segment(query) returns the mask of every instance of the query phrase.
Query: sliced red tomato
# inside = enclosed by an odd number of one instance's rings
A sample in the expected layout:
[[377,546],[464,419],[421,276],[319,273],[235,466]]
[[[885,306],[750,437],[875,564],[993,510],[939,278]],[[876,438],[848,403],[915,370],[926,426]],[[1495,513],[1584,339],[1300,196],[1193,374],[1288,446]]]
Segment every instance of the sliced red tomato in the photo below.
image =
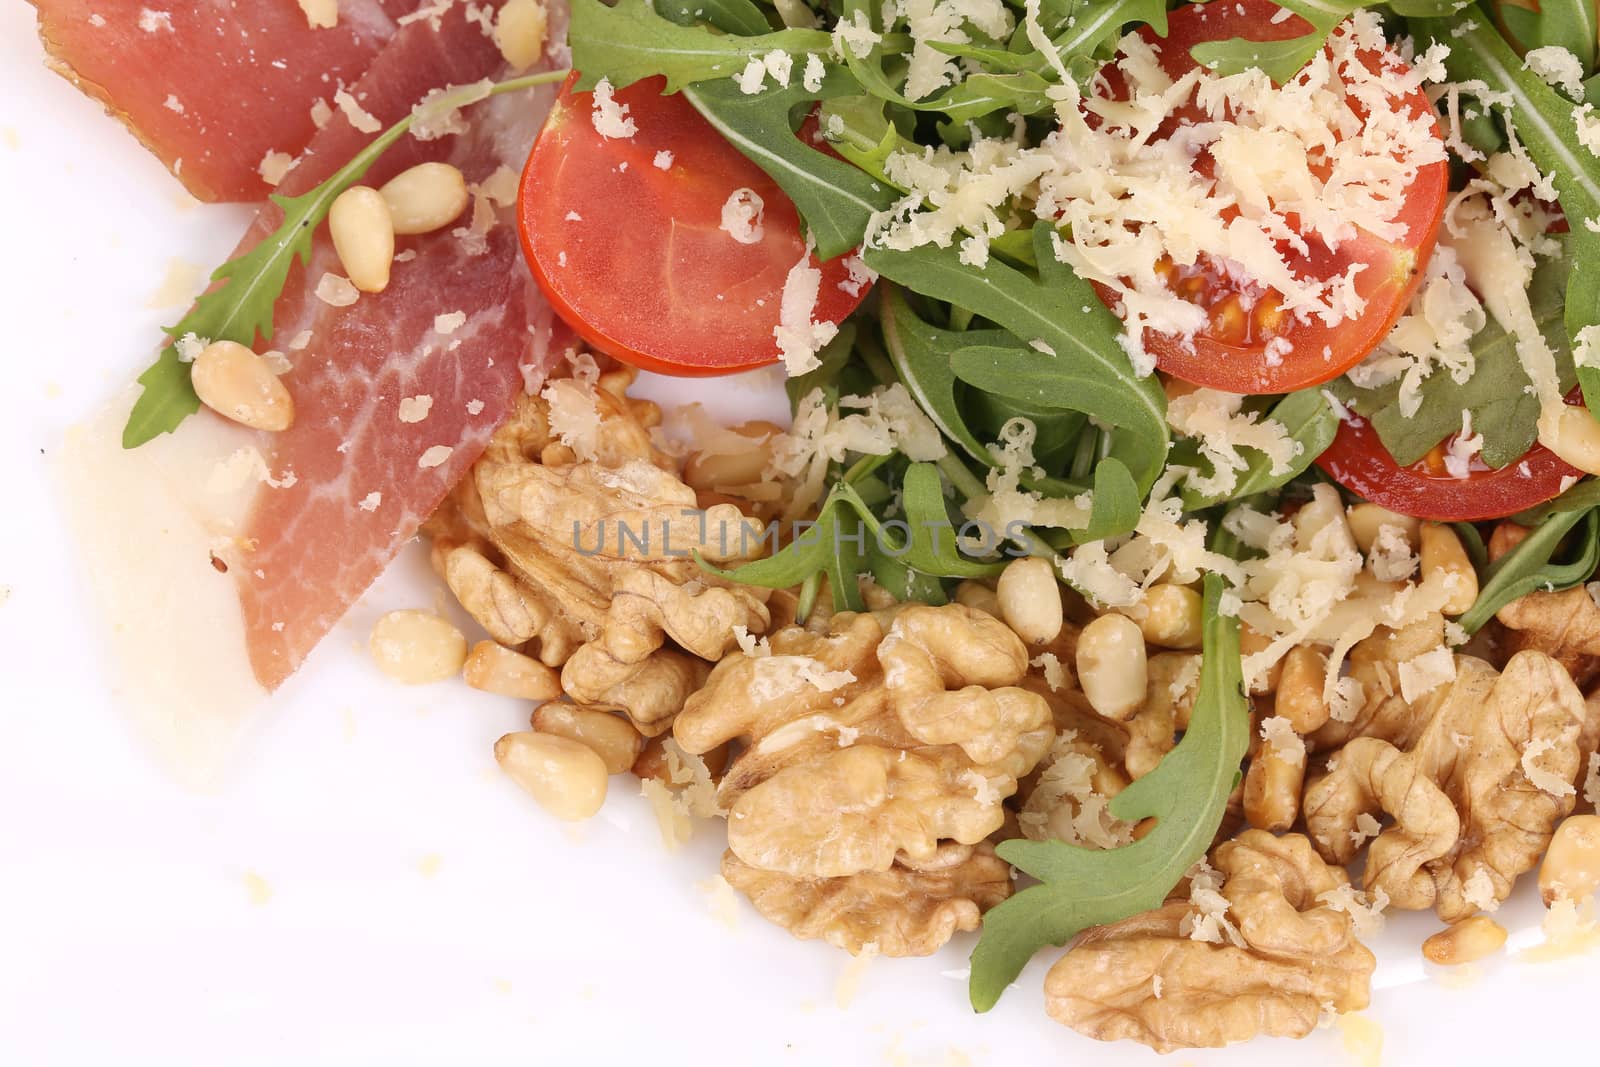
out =
[[[1142,340],[1162,370],[1191,383],[1243,394],[1287,392],[1330,380],[1360,361],[1385,337],[1415,295],[1434,245],[1448,193],[1448,165],[1442,161],[1422,167],[1397,219],[1408,227],[1405,239],[1392,243],[1364,231],[1332,250],[1313,237],[1306,237],[1307,253],[1279,245],[1286,261],[1299,277],[1325,279],[1342,275],[1352,263],[1366,265],[1355,278],[1355,288],[1366,303],[1363,315],[1332,327],[1283,313],[1280,293],[1232,276],[1203,254],[1194,265],[1179,267],[1167,262],[1166,278],[1173,291],[1208,310],[1209,325],[1191,340],[1149,330]],[[1175,80],[1197,67],[1189,51],[1195,44],[1241,37],[1257,41],[1287,40],[1313,32],[1309,23],[1266,0],[1217,0],[1211,3],[1184,5],[1169,14],[1169,33],[1163,42],[1148,26],[1141,32],[1158,47],[1162,69]],[[1440,136],[1435,115],[1422,91],[1406,96],[1400,105],[1434,119],[1435,136]],[[1194,102],[1171,117],[1158,136],[1203,116]],[[1114,64],[1101,69],[1113,98],[1126,94],[1125,84]],[[1360,55],[1370,69],[1401,64],[1398,57],[1368,50]],[[1207,175],[1212,167],[1210,155],[1202,151],[1194,166]],[[1115,310],[1115,294],[1097,286],[1102,301]],[[1269,359],[1268,344],[1276,340],[1276,351]]]
[[[593,93],[574,91],[575,75],[566,85],[533,149],[520,189],[519,220],[526,259],[555,310],[591,345],[634,367],[681,376],[724,374],[772,363],[780,357],[774,334],[780,320],[781,294],[790,271],[807,253],[793,203],[762,170],[731,146],[681,95],[662,96],[663,78],[646,80],[614,94],[637,129],[631,138],[605,138],[595,130]],[[823,273],[813,319],[839,323],[859,304],[868,286],[852,281],[843,258],[821,264],[813,254],[811,264]],[[759,239],[743,244],[722,228],[723,205],[740,189],[752,191],[762,202]]]
[[[1358,496],[1398,513],[1435,521],[1476,521],[1506,517],[1550,500],[1582,473],[1537,443],[1522,458],[1499,469],[1490,468],[1477,456],[1471,457],[1466,478],[1456,478],[1446,469],[1445,460],[1455,434],[1417,462],[1403,468],[1394,460],[1367,420],[1350,412],[1329,448],[1315,462],[1334,480]],[[1581,404],[1581,392],[1575,390],[1567,402]]]

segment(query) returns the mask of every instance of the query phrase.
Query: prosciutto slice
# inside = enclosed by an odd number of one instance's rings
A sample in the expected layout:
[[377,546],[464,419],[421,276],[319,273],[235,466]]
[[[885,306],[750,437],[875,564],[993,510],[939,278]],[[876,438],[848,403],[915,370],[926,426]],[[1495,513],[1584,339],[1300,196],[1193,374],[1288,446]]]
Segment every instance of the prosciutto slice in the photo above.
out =
[[[402,241],[402,255],[387,291],[335,308],[316,295],[320,282],[340,267],[324,230],[308,268],[295,271],[277,308],[275,347],[287,347],[293,369],[283,378],[296,402],[296,424],[287,433],[261,436],[269,472],[246,522],[236,568],[250,662],[260,684],[272,690],[286,678],[400,550],[477,457],[520,389],[540,382],[551,354],[552,313],[526,270],[508,211],[499,219],[484,201],[452,230]],[[397,120],[431,89],[511,75],[479,23],[458,7],[443,14],[436,26],[424,20],[402,28],[355,89],[363,107],[385,125]],[[367,178],[374,184],[419,161],[446,160],[461,168],[470,181],[513,188],[555,93],[555,86],[481,102],[464,114],[466,132],[426,142],[406,137]],[[342,165],[368,140],[340,116],[317,136],[283,186],[286,193],[300,193]],[[267,208],[245,241],[257,241],[277,224],[278,210]]]
[[418,6],[418,0],[340,0],[337,26],[312,30],[297,0],[30,0],[37,7],[41,33],[52,67],[106,107],[167,165],[192,194],[205,201],[259,201],[271,190],[261,173],[269,153],[297,156],[318,130],[312,111],[318,100],[331,108],[336,91],[356,83],[400,27],[396,23]]

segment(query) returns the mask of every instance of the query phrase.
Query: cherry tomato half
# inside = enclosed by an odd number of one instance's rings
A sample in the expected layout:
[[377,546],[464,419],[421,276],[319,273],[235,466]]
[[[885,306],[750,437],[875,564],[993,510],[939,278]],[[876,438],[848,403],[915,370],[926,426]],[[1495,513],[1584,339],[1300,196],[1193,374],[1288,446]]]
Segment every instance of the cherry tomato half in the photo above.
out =
[[[526,257],[544,293],[558,312],[586,341],[623,362],[648,370],[683,376],[725,374],[771,363],[780,357],[774,335],[786,278],[806,252],[794,204],[762,170],[731,146],[682,95],[661,96],[664,80],[655,77],[614,93],[637,129],[632,137],[605,138],[595,129],[593,93],[574,91],[575,75],[564,87],[534,147],[520,187],[519,222]],[[823,264],[813,255],[810,264],[823,272],[813,319],[839,323],[859,304],[868,286],[852,281],[843,257]],[[759,238],[743,244],[722,228],[723,206],[738,190],[752,191],[762,202]]]
[[[1191,383],[1244,394],[1287,392],[1330,380],[1362,360],[1386,336],[1415,295],[1434,244],[1448,193],[1448,165],[1442,161],[1421,167],[1397,219],[1408,227],[1405,239],[1391,243],[1364,231],[1333,250],[1314,237],[1306,237],[1307,253],[1281,249],[1290,267],[1300,277],[1333,278],[1355,263],[1365,264],[1354,284],[1366,307],[1360,317],[1329,327],[1316,320],[1304,322],[1281,311],[1280,293],[1239,283],[1203,254],[1192,267],[1172,266],[1165,272],[1170,288],[1209,310],[1210,325],[1190,341],[1148,329],[1143,342],[1162,370]],[[1141,33],[1159,47],[1161,68],[1175,80],[1196,68],[1189,49],[1196,44],[1239,37],[1260,41],[1287,40],[1313,31],[1299,16],[1284,18],[1281,8],[1267,0],[1218,0],[1212,3],[1183,5],[1169,15],[1169,33],[1163,42],[1148,26]],[[1194,101],[1173,115],[1157,136],[1202,116]],[[1121,72],[1112,64],[1101,69],[1113,98],[1127,93]],[[1420,90],[1400,102],[1417,114],[1433,117],[1433,110]],[[1401,63],[1398,58],[1367,50],[1360,55],[1370,69]],[[1194,165],[1206,175],[1213,165],[1209,153],[1202,151]],[[1116,299],[1111,290],[1096,287],[1103,302],[1115,309]],[[1267,344],[1276,338],[1279,350],[1269,358]],[[1364,110],[1351,98],[1357,114]]]
[[[1403,468],[1397,464],[1367,420],[1351,412],[1341,425],[1334,441],[1315,462],[1334,480],[1360,497],[1398,513],[1434,521],[1475,521],[1499,518],[1518,513],[1556,497],[1571,480],[1583,474],[1537,442],[1522,458],[1498,469],[1490,468],[1475,456],[1470,460],[1466,478],[1452,477],[1443,461],[1455,437],[1448,438],[1419,461]],[[1575,390],[1567,402],[1581,403],[1581,392]]]

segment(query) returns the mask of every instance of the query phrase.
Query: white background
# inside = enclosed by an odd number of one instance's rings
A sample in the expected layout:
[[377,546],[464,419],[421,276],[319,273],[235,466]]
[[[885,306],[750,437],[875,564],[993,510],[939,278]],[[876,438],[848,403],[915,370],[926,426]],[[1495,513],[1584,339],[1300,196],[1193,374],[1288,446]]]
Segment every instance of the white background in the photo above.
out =
[[[384,682],[360,650],[371,621],[389,608],[432,605],[435,595],[419,557],[403,559],[280,694],[221,787],[201,796],[166,779],[121,717],[47,464],[65,432],[138,371],[179,308],[149,306],[174,256],[210,269],[231,250],[246,216],[240,209],[195,207],[155,161],[93,104],[42,68],[27,4],[0,0],[0,301],[6,331],[0,394],[0,586],[11,590],[0,606],[0,1064],[797,1063],[926,1065],[1159,1062],[1139,1046],[1096,1046],[1042,1015],[1044,952],[992,1014],[972,1015],[959,976],[972,941],[963,937],[934,959],[872,962],[847,1009],[834,1001],[847,956],[787,937],[742,903],[734,929],[715,918],[696,883],[715,874],[722,828],[710,824],[686,852],[668,856],[641,801],[619,779],[602,817],[575,830],[556,825],[495,771],[490,748],[497,735],[526,725],[526,707],[453,685],[410,690]],[[1437,926],[1430,916],[1399,916],[1377,943],[1382,962],[1372,1017],[1384,1030],[1386,1064],[1502,1062],[1591,1048],[1598,959],[1539,965],[1501,958],[1470,981],[1446,982],[1422,965],[1416,945]],[[1337,1028],[1300,1043],[1266,1041],[1224,1053],[1179,1053],[1161,1063],[1353,1063]],[[1505,917],[1522,945],[1536,941],[1539,910],[1527,887]],[[726,406],[748,407],[750,393],[732,386]]]

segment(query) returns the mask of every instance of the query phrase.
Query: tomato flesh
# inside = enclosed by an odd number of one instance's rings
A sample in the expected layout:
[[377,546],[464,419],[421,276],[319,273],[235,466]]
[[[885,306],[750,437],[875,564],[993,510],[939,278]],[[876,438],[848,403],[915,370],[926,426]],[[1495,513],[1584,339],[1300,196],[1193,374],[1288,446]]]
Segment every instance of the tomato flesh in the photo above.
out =
[[[526,258],[553,308],[591,345],[623,362],[648,370],[683,376],[725,374],[773,363],[780,357],[775,337],[784,285],[790,271],[807,253],[795,207],[778,186],[718,133],[682,95],[662,96],[663,78],[647,79],[614,94],[637,127],[632,138],[603,138],[593,123],[593,94],[574,91],[575,76],[567,82],[538,139],[523,177],[519,201],[519,224]],[[859,304],[868,285],[852,280],[844,257],[822,264],[812,254],[810,263],[823,274],[813,319],[839,323]],[[722,228],[723,205],[738,190],[751,190],[763,201],[759,239],[743,244]]]
[[[1552,499],[1582,473],[1537,443],[1521,459],[1494,470],[1473,455],[1465,478],[1452,477],[1442,461],[1454,439],[1454,435],[1417,462],[1402,468],[1386,449],[1368,420],[1350,412],[1342,423],[1333,443],[1316,461],[1318,466],[1340,485],[1367,500],[1401,514],[1434,521],[1480,521],[1512,515]],[[1581,402],[1581,393],[1575,391],[1569,402]]]
[[[1448,164],[1442,161],[1421,167],[1397,219],[1408,228],[1405,239],[1390,243],[1362,230],[1334,250],[1308,235],[1304,253],[1281,244],[1278,250],[1297,277],[1326,279],[1342,275],[1353,264],[1364,264],[1353,286],[1366,305],[1362,315],[1331,327],[1314,318],[1304,321],[1283,311],[1280,293],[1230,275],[1213,259],[1202,254],[1194,265],[1157,264],[1172,292],[1207,309],[1208,325],[1191,339],[1147,330],[1142,342],[1164,372],[1194,384],[1242,394],[1284,393],[1333,379],[1368,355],[1393,327],[1417,291],[1437,235],[1448,193]],[[1298,16],[1277,20],[1281,8],[1267,0],[1188,4],[1169,14],[1169,34],[1163,42],[1148,26],[1141,32],[1160,49],[1161,68],[1175,80],[1197,67],[1189,49],[1198,43],[1242,37],[1258,41],[1284,40],[1310,33],[1312,27]],[[1203,117],[1194,101],[1167,120],[1157,137]],[[1126,95],[1125,80],[1113,64],[1101,70],[1113,98]],[[1434,117],[1426,97],[1418,90],[1401,102],[1414,113]],[[1370,69],[1400,60],[1368,51],[1360,56]],[[1204,150],[1193,163],[1200,173],[1210,175],[1213,163]],[[1111,289],[1095,286],[1103,302],[1116,310],[1117,296]]]

